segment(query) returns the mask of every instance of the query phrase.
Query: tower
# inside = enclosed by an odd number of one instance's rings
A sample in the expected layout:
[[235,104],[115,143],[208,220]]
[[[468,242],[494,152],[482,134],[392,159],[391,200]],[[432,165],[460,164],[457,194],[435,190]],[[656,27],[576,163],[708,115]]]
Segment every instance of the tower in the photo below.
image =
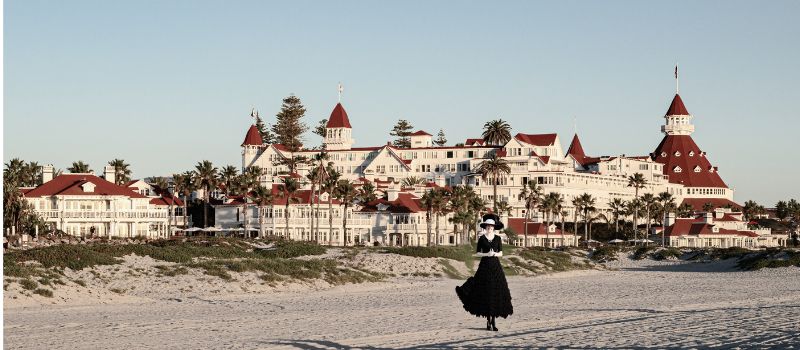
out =
[[661,131],[668,135],[691,135],[695,129],[691,121],[693,117],[687,110],[679,94],[676,93],[664,117],[665,119],[665,124],[661,127]]
[[241,146],[243,150],[242,151],[243,160],[242,167],[243,173],[245,169],[253,164],[263,143],[260,133],[255,125],[251,125],[246,134],[246,136]]
[[326,125],[326,133],[324,139],[324,144],[327,150],[350,150],[354,142],[352,138],[352,128],[347,114],[341,103],[337,103],[330,116]]

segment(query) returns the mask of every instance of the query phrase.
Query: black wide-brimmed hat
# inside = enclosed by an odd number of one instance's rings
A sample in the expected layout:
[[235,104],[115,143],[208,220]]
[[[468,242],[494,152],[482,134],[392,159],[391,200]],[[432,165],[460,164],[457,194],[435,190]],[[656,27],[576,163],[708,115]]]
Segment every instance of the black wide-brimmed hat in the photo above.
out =
[[[488,220],[493,220],[494,226],[496,230],[500,230],[504,228],[504,224],[500,221],[500,217],[497,215],[493,213],[488,213],[482,216],[482,221],[485,222]],[[483,223],[481,223],[481,227],[483,228],[485,227]]]

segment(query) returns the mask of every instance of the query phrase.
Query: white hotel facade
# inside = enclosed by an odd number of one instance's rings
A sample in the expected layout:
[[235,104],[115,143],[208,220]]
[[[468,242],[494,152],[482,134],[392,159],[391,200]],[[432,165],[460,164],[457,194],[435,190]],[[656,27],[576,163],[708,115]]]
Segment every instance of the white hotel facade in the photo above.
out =
[[[493,153],[509,162],[512,171],[498,180],[498,201],[505,201],[513,207],[511,217],[525,217],[524,203],[517,198],[523,184],[535,180],[545,193],[554,192],[563,195],[567,213],[566,221],[571,222],[574,215],[572,199],[587,192],[596,198],[596,206],[599,212],[609,211],[608,202],[614,198],[633,199],[636,191],[628,185],[628,177],[636,173],[643,173],[648,185],[638,193],[672,193],[678,204],[687,203],[699,211],[705,203],[711,203],[716,207],[741,207],[733,201],[734,191],[724,183],[704,152],[692,140],[692,115],[688,113],[680,96],[676,93],[664,117],[664,124],[660,127],[665,136],[654,152],[648,155],[594,157],[586,156],[577,134],[573,136],[567,151],[563,150],[559,134],[516,134],[504,145],[488,145],[481,139],[467,139],[463,146],[434,147],[431,135],[423,131],[412,133],[410,149],[391,146],[355,147],[354,132],[349,117],[341,103],[335,106],[328,120],[324,145],[335,168],[344,178],[360,183],[367,181],[375,183],[380,191],[386,193],[388,199],[378,205],[357,206],[348,211],[348,242],[426,245],[427,222],[418,200],[427,187],[470,185],[488,202],[492,202],[492,186],[475,173],[476,167]],[[278,159],[301,155],[311,158],[321,150],[305,149],[292,153],[280,144],[263,144],[255,125],[249,128],[242,146],[242,167],[258,166],[266,171],[261,182],[267,186],[278,184],[288,168],[274,164]],[[310,239],[311,204],[298,203],[290,206],[292,221],[288,234],[294,239]],[[251,207],[249,227],[257,227],[259,214],[268,219],[269,231],[283,232],[282,207],[258,212]],[[458,234],[448,220],[448,215],[440,218],[439,244],[453,244],[458,242]],[[565,237],[559,241],[533,236],[529,244],[555,246],[578,241],[573,237]],[[411,176],[428,180],[428,184],[410,189],[402,189],[399,182]],[[341,226],[334,226],[333,241],[342,244]],[[327,220],[323,218],[319,234],[328,241]],[[296,172],[304,179],[311,166],[301,165]],[[340,218],[341,214],[337,208],[333,216]],[[228,221],[225,225],[242,224]],[[540,217],[539,213],[532,213],[531,217]],[[231,216],[229,212],[222,210],[223,215]]]

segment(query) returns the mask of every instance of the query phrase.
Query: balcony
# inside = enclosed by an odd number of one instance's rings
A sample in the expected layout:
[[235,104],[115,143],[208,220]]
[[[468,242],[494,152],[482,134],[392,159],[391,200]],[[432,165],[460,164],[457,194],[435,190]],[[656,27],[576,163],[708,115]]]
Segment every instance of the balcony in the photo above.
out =
[[128,210],[106,211],[84,210],[37,210],[37,212],[43,219],[56,219],[60,218],[67,219],[105,219],[109,220],[114,219],[167,219],[168,215],[168,211],[162,210],[142,209],[144,210]]

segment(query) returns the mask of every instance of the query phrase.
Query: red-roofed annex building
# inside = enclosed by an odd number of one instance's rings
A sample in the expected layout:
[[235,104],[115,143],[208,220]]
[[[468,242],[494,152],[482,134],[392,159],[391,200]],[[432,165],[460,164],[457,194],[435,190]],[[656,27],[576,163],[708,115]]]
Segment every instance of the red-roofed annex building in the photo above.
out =
[[719,208],[711,212],[701,213],[691,218],[675,218],[674,212],[667,215],[665,236],[668,246],[698,248],[728,248],[732,247],[749,248],[758,248],[786,246],[788,239],[788,234],[773,234],[769,228],[750,227],[742,212],[735,212],[727,208]]
[[[733,191],[722,181],[717,168],[710,163],[705,152],[700,149],[691,137],[694,127],[691,123],[693,116],[689,114],[680,96],[676,94],[664,116],[665,122],[661,129],[665,136],[653,153],[645,155],[590,156],[576,133],[564,153],[559,135],[554,133],[517,133],[503,145],[492,145],[480,139],[470,139],[456,146],[432,146],[430,133],[420,130],[411,135],[411,148],[398,148],[390,144],[366,147],[353,147],[353,124],[341,103],[336,104],[329,118],[323,143],[333,167],[344,179],[373,181],[378,189],[384,190],[412,176],[440,186],[470,185],[487,202],[492,203],[493,190],[492,181],[497,183],[497,200],[507,202],[512,208],[510,218],[535,217],[539,213],[525,213],[524,202],[518,198],[522,186],[531,181],[536,182],[544,193],[555,192],[564,197],[565,221],[572,222],[574,215],[573,199],[585,193],[591,194],[596,200],[597,214],[609,214],[609,202],[616,197],[628,201],[633,200],[636,190],[628,185],[628,177],[638,173],[643,175],[648,184],[638,194],[667,192],[673,195],[678,205],[685,202],[699,209],[696,203],[711,203],[715,206],[737,206],[733,199]],[[277,160],[300,155],[311,158],[321,150],[305,148],[293,154],[280,144],[262,144],[256,130],[251,126],[243,142],[242,167],[258,166],[264,169],[263,184],[269,185],[281,182],[279,174],[289,171],[284,165],[276,165]],[[475,171],[482,162],[494,155],[507,161],[511,171],[495,180],[485,180]],[[296,170],[304,179],[312,167],[301,164]],[[394,233],[391,228],[387,228],[386,240]]]
[[136,237],[161,238],[168,237],[168,206],[151,202],[157,198],[152,198],[141,194],[125,186],[119,186],[114,183],[114,169],[110,166],[106,166],[103,179],[91,173],[84,174],[76,173],[64,174],[54,177],[52,164],[43,167],[43,183],[35,188],[24,191],[23,197],[33,205],[36,212],[53,228],[75,236],[124,237]]

